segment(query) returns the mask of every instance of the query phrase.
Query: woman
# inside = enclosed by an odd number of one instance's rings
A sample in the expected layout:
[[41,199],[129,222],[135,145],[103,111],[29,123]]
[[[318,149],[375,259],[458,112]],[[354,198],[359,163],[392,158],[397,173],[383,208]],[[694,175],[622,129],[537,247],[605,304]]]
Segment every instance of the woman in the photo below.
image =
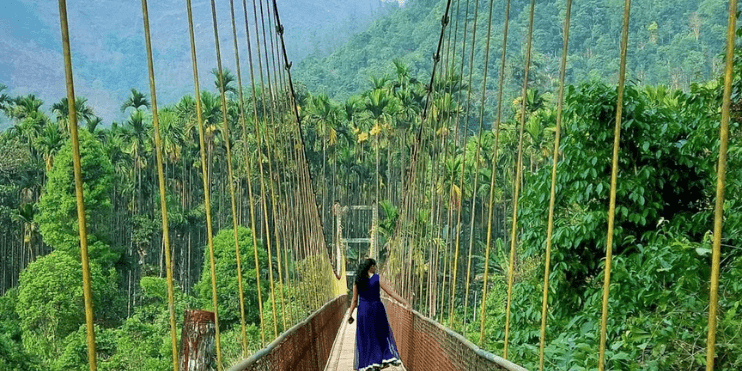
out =
[[376,262],[372,259],[366,259],[359,267],[356,273],[353,296],[348,322],[352,324],[354,320],[352,316],[353,310],[358,307],[357,313],[358,321],[356,335],[354,370],[365,371],[378,370],[392,365],[397,366],[401,364],[400,359],[392,331],[389,325],[384,305],[380,300],[380,288],[393,298],[407,306],[408,302],[398,295],[376,274]]

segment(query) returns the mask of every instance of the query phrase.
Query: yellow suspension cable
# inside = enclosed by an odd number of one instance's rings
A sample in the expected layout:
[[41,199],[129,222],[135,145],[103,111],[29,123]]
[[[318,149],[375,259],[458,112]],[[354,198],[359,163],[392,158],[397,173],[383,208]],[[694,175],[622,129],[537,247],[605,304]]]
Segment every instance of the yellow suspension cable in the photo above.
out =
[[517,238],[517,221],[518,201],[521,184],[523,161],[523,143],[524,129],[527,112],[527,94],[532,45],[534,18],[535,0],[531,0],[529,19],[529,26],[523,87],[522,96],[522,110],[520,120],[518,154],[513,201],[513,219],[511,233],[511,243],[509,267],[508,288],[506,315],[506,320],[503,358],[507,359],[508,355],[510,323],[510,316],[512,297],[512,289],[514,277],[515,263],[515,253]]
[[546,328],[548,308],[548,298],[550,273],[551,255],[555,201],[555,194],[557,175],[557,166],[559,158],[559,153],[564,97],[566,70],[566,65],[568,52],[571,14],[572,0],[566,0],[566,11],[564,27],[564,36],[562,54],[560,68],[560,86],[558,95],[556,124],[556,128],[551,179],[550,197],[547,232],[544,280],[542,305],[540,339],[539,362],[539,370],[544,371],[545,356],[544,356],[546,336]]
[[487,227],[486,247],[484,265],[483,289],[480,313],[480,336],[479,340],[480,346],[484,346],[484,334],[486,314],[486,308],[488,288],[489,264],[489,259],[491,250],[492,234],[492,224],[494,205],[495,184],[499,146],[504,81],[507,50],[507,45],[509,30],[509,22],[511,1],[507,0],[506,4],[505,17],[503,32],[503,41],[499,76],[497,106],[497,114],[495,126],[495,146],[492,157],[492,166],[490,187],[488,220]]
[[83,275],[83,287],[86,323],[86,330],[88,349],[88,358],[90,371],[97,371],[97,355],[96,351],[92,294],[90,266],[88,252],[86,217],[83,190],[83,185],[77,123],[77,114],[75,104],[74,84],[72,66],[66,0],[59,0],[60,21],[68,102],[69,125],[72,147],[77,211],[80,243],[81,260]]
[[[275,189],[275,184],[278,180],[273,171],[272,162],[269,162],[269,172],[271,180],[270,184],[272,205],[272,215],[274,223],[274,227],[278,275],[279,283],[281,290],[280,296],[281,302],[281,308],[283,331],[287,329],[286,313],[285,290],[282,272],[283,271],[282,256],[282,240],[278,228],[278,222],[280,217],[277,206],[277,193]],[[276,65],[276,57],[275,55],[277,51],[274,45],[273,31],[270,31],[270,47],[274,72],[274,85],[278,85],[279,76],[283,76],[282,75]],[[276,132],[276,125],[272,125],[269,134],[272,134],[272,140],[277,142],[278,138]],[[272,23],[271,11],[268,11],[268,30],[275,30],[275,26]],[[280,117],[279,121],[283,120],[283,113],[279,110]],[[278,94],[274,91],[274,99],[278,99]]]
[[[457,211],[455,250],[453,258],[452,275],[450,282],[449,309],[449,317],[452,321],[454,317],[453,309],[456,292],[459,251],[460,250],[461,222],[464,194],[464,179],[466,164],[466,138],[468,134],[465,130],[462,137],[461,169],[458,188],[459,188]],[[465,23],[462,48],[460,74],[462,81],[465,62],[469,13],[470,0],[467,0],[467,5],[465,15]],[[455,123],[455,140],[459,138],[460,112],[457,112]],[[467,87],[468,93],[468,97],[470,97],[471,88],[471,81]],[[461,88],[458,93],[458,102],[462,100]],[[472,72],[470,65],[469,76]],[[468,100],[467,102],[467,114],[468,112]]]
[[736,31],[737,0],[730,0],[726,52],[726,64],[724,78],[724,87],[722,107],[722,115],[720,133],[720,139],[719,160],[717,170],[717,185],[714,218],[714,238],[712,250],[712,266],[710,288],[710,297],[708,326],[706,368],[707,371],[713,371],[714,365],[716,338],[718,295],[721,248],[721,242],[723,230],[723,206],[725,194],[725,184],[729,131],[731,97],[734,69],[734,51]]
[[[453,209],[450,204],[455,176],[452,173],[451,186],[446,191],[446,185],[447,171],[444,169],[443,193],[443,197],[447,197],[449,205],[447,215],[447,226],[449,226],[444,245],[443,270],[441,277],[440,304],[437,304],[440,309],[441,316],[445,308],[445,302],[446,274],[448,267],[449,246],[452,242],[452,236],[453,231],[451,227],[453,216]],[[455,26],[453,31],[454,39],[452,44],[450,44],[450,37],[451,33],[449,33],[448,58],[450,65],[448,72],[452,79],[455,77],[456,65],[456,47],[458,36],[461,0],[457,0],[456,14],[455,19]],[[456,125],[452,141],[453,153],[450,155],[455,159],[456,155],[455,148],[455,141],[458,135],[458,125]],[[448,143],[443,146],[445,151],[444,162],[445,167],[447,163],[449,154]],[[450,99],[452,106],[454,103],[454,93],[452,84],[450,94]],[[458,116],[458,101],[456,101],[456,111]],[[452,122],[449,116],[448,125]],[[461,90],[460,80],[458,90]],[[464,78],[459,75],[459,79]]]
[[[442,22],[442,27],[436,52],[434,56],[433,68],[425,105],[423,110],[421,123],[417,133],[417,141],[411,153],[410,168],[408,176],[412,184],[406,184],[408,188],[403,190],[403,201],[402,211],[395,232],[396,238],[400,240],[395,245],[406,242],[406,238],[400,238],[399,234],[406,232],[406,228],[403,228],[404,222],[410,220],[409,214],[410,204],[414,203],[416,189],[415,185],[417,177],[418,156],[421,151],[420,147],[423,135],[423,128],[429,115],[429,110],[432,106],[432,101],[435,85],[435,78],[444,38],[450,10],[451,0],[448,0]],[[405,297],[404,290],[406,287],[409,292],[409,282],[402,282],[402,291],[401,296]],[[406,268],[403,263],[404,257],[399,262],[403,269]],[[403,270],[402,277],[404,281],[407,276]],[[394,254],[394,250],[390,254]]]
[[169,234],[168,212],[167,207],[165,177],[163,167],[163,163],[162,144],[158,113],[154,70],[153,61],[150,29],[147,0],[142,0],[142,7],[149,77],[154,131],[160,202],[166,265],[169,316],[170,321],[171,346],[173,366],[173,370],[178,371],[179,369],[177,333],[175,315],[174,291],[173,278],[173,271],[170,248],[171,249]]
[[[237,33],[235,12],[234,7],[234,0],[230,0],[230,8],[233,36],[233,40],[235,55],[235,62],[238,86],[239,110],[239,120],[243,130],[245,153],[249,152],[247,148],[247,136],[244,107],[244,100],[240,61]],[[245,317],[244,295],[240,251],[237,240],[237,229],[235,226],[235,237],[236,257],[238,276],[238,289],[240,305],[240,317],[243,357],[247,357],[248,351]],[[250,162],[246,161],[247,180],[248,186],[251,181],[251,175]],[[236,220],[236,217],[232,217]]]
[[191,53],[194,81],[195,97],[199,135],[202,177],[204,189],[204,198],[207,226],[207,236],[210,258],[210,269],[212,288],[212,301],[215,318],[215,337],[218,368],[223,369],[222,363],[221,346],[219,323],[215,265],[215,258],[213,242],[213,236],[210,194],[210,183],[208,175],[205,148],[205,140],[203,115],[200,92],[199,77],[197,63],[194,31],[191,0],[186,0],[189,25],[189,31],[191,47]]
[[[444,152],[442,164],[436,165],[443,168],[443,175],[441,180],[439,173],[436,179],[435,185],[436,187],[435,192],[437,193],[437,186],[440,181],[442,185],[440,194],[436,197],[437,209],[437,215],[441,213],[443,209],[443,199],[447,194],[450,202],[450,192],[445,192],[446,174],[446,166],[448,159],[448,138],[450,134],[448,131],[448,125],[450,125],[451,99],[444,102],[446,115],[445,124],[445,134],[442,141],[442,148]],[[443,284],[445,281],[445,274],[439,275],[440,256],[441,247],[439,242],[436,242],[434,260],[431,261],[431,267],[429,270],[429,275],[435,274],[435,281],[430,280],[432,285],[429,289],[429,305],[428,316],[434,319],[438,308],[438,297],[442,298],[445,289],[439,291],[438,276],[440,275]],[[443,76],[446,83],[443,96],[443,100],[448,96],[453,96],[453,85],[448,83],[453,81],[451,71],[455,69],[453,59],[451,55],[451,35],[454,34],[454,46],[458,27],[458,13],[460,6],[460,1],[457,0],[457,13],[454,18],[456,23],[455,30],[448,28],[448,37],[447,37]],[[450,235],[450,230],[445,239],[442,238],[442,228],[437,228],[437,240],[442,241],[445,255],[447,251],[447,241]],[[446,225],[450,226],[450,219]]]
[[[270,292],[274,331],[274,336],[278,336],[277,329],[277,320],[272,268],[272,251],[271,253],[272,241],[268,217],[267,198],[269,194],[265,184],[265,175],[262,159],[259,162],[261,169],[261,198],[263,211],[265,216],[263,226],[265,229],[266,249],[268,257],[268,265]],[[267,156],[271,153],[267,134],[268,128],[267,113],[265,105],[266,94],[263,76],[263,65],[262,60],[260,32],[258,28],[257,8],[255,0],[253,0],[253,4],[257,53],[260,74],[259,78],[261,90],[261,94],[263,98],[263,120],[265,133],[263,135],[258,128],[257,135],[261,138],[265,134],[265,145]],[[272,93],[269,91],[268,99],[273,100]],[[263,42],[265,42],[265,33],[263,28]],[[274,112],[270,111],[271,119],[271,124],[273,121],[272,114]],[[261,1],[261,21],[263,11]],[[267,64],[266,71],[269,75]],[[270,165],[270,157],[268,161]]]
[[[261,157],[262,153],[262,142],[260,134],[258,112],[257,106],[258,102],[255,79],[253,59],[248,20],[249,19],[246,0],[243,0],[243,6],[245,17],[245,25],[248,50],[248,58],[250,69],[251,84],[253,101],[254,127],[257,142],[256,157],[259,167],[259,176],[261,188],[261,198],[263,197],[265,188],[263,177],[263,169]],[[257,229],[255,218],[255,210],[251,184],[251,179],[248,182],[248,188],[250,200],[251,214],[251,225],[253,238],[254,256],[256,271],[256,276],[261,332],[261,345],[266,346],[265,329],[265,322],[263,316],[263,311],[262,290],[260,282],[260,275],[257,238],[256,239]],[[250,167],[249,159],[250,155],[246,153],[248,160],[248,167]]]
[[[488,22],[488,27],[486,41],[485,54],[484,73],[482,85],[481,99],[479,117],[479,122],[477,148],[475,156],[475,178],[472,199],[472,205],[470,225],[470,232],[469,251],[467,267],[467,274],[465,290],[464,321],[468,313],[468,306],[470,287],[471,269],[472,255],[474,236],[474,228],[476,205],[476,194],[478,187],[480,164],[481,145],[483,129],[484,115],[484,109],[486,101],[486,85],[488,76],[489,58],[491,39],[492,20],[494,4],[494,0],[490,0]],[[494,177],[494,173],[490,177]],[[462,325],[466,322],[462,321]]]
[[[266,127],[265,134],[268,159],[270,194],[272,214],[272,218],[275,226],[276,214],[275,203],[276,199],[273,175],[273,168],[272,163],[273,161],[270,132],[274,130],[276,123],[275,115],[276,109],[276,97],[271,77],[270,62],[268,56],[268,49],[265,25],[266,21],[263,12],[263,4],[261,0],[260,7],[264,50],[266,65],[265,64],[268,82],[268,88],[271,98],[271,112],[270,110],[271,123],[270,128]],[[277,308],[276,304],[273,271],[272,266],[269,271],[269,275],[271,290],[271,297],[273,308],[273,315],[274,333],[278,337],[278,329]],[[279,238],[275,234],[274,239],[276,246],[276,251],[279,252]],[[269,247],[268,252],[269,261],[272,263],[272,252]],[[277,233],[276,229],[274,227],[274,233]]]
[[[286,308],[287,303],[285,286],[290,286],[289,267],[288,253],[289,249],[288,245],[292,243],[287,233],[281,233],[282,239],[282,244],[278,243],[278,245],[284,247],[276,253],[280,256],[283,255],[283,259],[285,271],[285,279],[280,277],[280,264],[279,267],[279,278],[283,288],[281,293],[284,306],[283,313],[285,326],[284,331],[287,327],[285,318],[286,314]],[[280,217],[279,219],[281,227],[286,227],[286,219],[290,218],[287,208],[287,203],[280,208]],[[286,142],[282,145],[278,145],[283,149],[284,162],[291,158],[290,151],[291,146]],[[279,188],[279,193],[281,193],[284,200],[289,200],[289,194],[285,186]],[[291,114],[288,105],[288,100],[283,100],[283,115]],[[292,325],[298,321],[294,318],[295,314],[292,310],[289,310],[289,316],[288,323]],[[283,173],[279,173],[279,184],[291,183],[283,175]],[[281,133],[280,137],[276,132],[274,126],[274,138],[284,138],[285,133]],[[282,85],[283,92],[286,93],[286,86]],[[284,84],[283,74],[281,74],[281,83]],[[287,119],[284,116],[283,120]],[[281,67],[282,65],[279,61]]]
[[[238,224],[236,208],[234,177],[232,165],[230,131],[228,120],[228,113],[226,95],[226,87],[224,84],[224,78],[221,58],[219,37],[218,32],[218,26],[215,1],[211,0],[212,15],[212,19],[214,31],[217,62],[218,79],[220,87],[223,125],[223,136],[226,148],[226,154],[232,216],[233,232],[235,247],[238,281],[238,296],[240,301],[241,315],[241,331],[246,334],[244,314],[244,299],[241,261],[238,232]],[[246,345],[246,338],[242,341]],[[242,350],[246,351],[246,347]]]
[[[278,181],[276,175],[274,175],[272,161],[268,161],[268,170],[271,180],[270,184],[271,188],[271,208],[273,212],[273,221],[276,245],[276,254],[278,269],[278,282],[281,287],[281,317],[283,324],[283,330],[286,331],[286,320],[285,297],[285,290],[283,284],[283,271],[281,265],[281,237],[277,228],[279,215],[276,204],[278,204],[275,187],[275,183]],[[279,99],[278,91],[278,83],[280,72],[276,66],[276,53],[277,51],[273,42],[275,27],[272,23],[271,13],[269,8],[268,12],[268,33],[270,36],[271,61],[273,65],[273,85],[270,86],[273,98],[272,103],[273,109],[280,117],[277,121],[283,120],[283,113],[280,111],[281,107],[276,104],[276,100]],[[266,134],[269,135],[268,142],[277,141],[278,137],[276,134],[276,124],[274,123]],[[265,23],[263,26],[263,34],[265,38]],[[266,54],[266,67],[268,66],[268,57]],[[270,69],[267,74],[270,83]],[[268,49],[266,45],[266,53]],[[272,140],[270,136],[272,133]]]
[[599,359],[599,370],[603,371],[605,367],[605,354],[609,295],[614,227],[618,165],[618,158],[620,147],[620,133],[622,118],[624,89],[625,85],[626,60],[630,15],[630,10],[631,0],[625,0],[624,16],[621,43],[621,55],[618,90],[618,100],[617,104],[612,161],[611,186],[608,217],[608,224],[605,265],[602,306],[602,312],[600,336]]

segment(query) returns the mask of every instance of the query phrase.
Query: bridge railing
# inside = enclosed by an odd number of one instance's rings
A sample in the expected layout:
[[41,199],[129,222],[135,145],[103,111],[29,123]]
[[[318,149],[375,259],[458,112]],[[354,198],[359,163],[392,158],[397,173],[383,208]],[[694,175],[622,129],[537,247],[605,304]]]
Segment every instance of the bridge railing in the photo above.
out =
[[405,308],[394,302],[387,300],[385,305],[401,358],[407,371],[437,370],[444,371],[481,371],[501,370],[506,371],[527,371],[526,369],[513,363],[479,348],[462,336],[414,310]]
[[300,370],[323,370],[327,363],[337,334],[348,307],[348,295],[341,295],[327,303],[311,315],[278,337],[266,347],[229,369],[229,371],[267,371]]

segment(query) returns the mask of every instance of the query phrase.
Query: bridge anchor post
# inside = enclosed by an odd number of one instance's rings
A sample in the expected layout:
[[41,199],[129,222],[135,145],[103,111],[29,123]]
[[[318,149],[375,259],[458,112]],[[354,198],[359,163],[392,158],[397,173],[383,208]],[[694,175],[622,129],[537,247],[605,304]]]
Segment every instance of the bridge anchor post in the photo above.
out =
[[184,321],[181,336],[180,353],[179,358],[180,370],[185,371],[217,371],[217,361],[215,345],[215,319],[214,312],[199,310],[186,310],[184,317]]

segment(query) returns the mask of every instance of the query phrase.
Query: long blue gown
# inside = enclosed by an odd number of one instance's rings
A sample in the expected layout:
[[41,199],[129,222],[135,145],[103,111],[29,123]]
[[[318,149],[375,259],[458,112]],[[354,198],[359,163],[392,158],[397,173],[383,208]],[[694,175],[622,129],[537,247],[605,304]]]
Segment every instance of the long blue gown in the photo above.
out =
[[400,358],[395,341],[387,317],[385,308],[380,299],[380,291],[379,276],[375,274],[369,278],[367,287],[359,289],[358,296],[356,341],[355,350],[354,369],[361,371],[371,370],[375,367],[381,367],[391,364],[399,364]]

